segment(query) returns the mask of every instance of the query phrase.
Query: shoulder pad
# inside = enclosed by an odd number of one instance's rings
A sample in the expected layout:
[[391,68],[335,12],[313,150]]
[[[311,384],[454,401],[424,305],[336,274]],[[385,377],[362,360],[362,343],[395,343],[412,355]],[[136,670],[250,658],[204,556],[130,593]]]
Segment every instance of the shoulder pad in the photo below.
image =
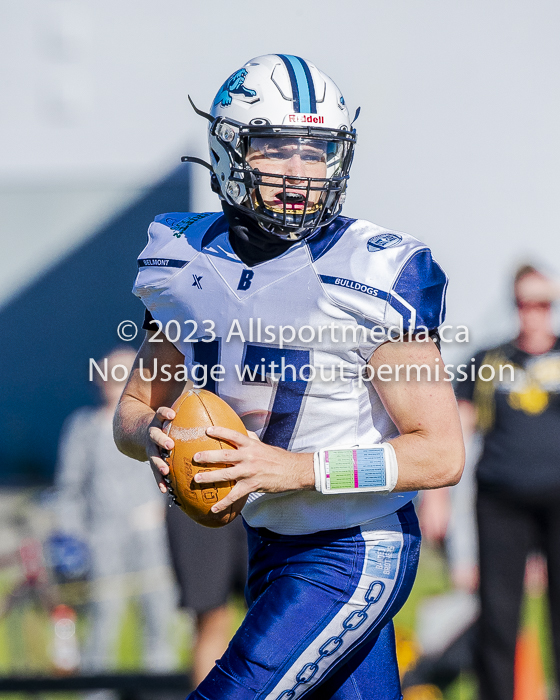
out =
[[431,330],[438,327],[445,318],[445,294],[448,278],[433,257],[428,247],[410,235],[382,228],[367,221],[346,219],[343,233],[318,256],[314,256],[314,265],[326,293],[336,305],[358,314],[373,322],[387,326],[396,326],[413,331],[421,326]]
[[178,239],[186,238],[194,248],[200,251],[200,244],[205,233],[216,219],[224,215],[216,212],[204,212],[202,213],[168,213],[159,215],[155,217],[153,224],[160,224],[170,230],[172,236]]
[[140,290],[149,288],[153,289],[162,287],[173,274],[193,260],[200,251],[214,228],[223,228],[224,214],[213,212],[204,213],[168,213],[156,216],[148,230],[148,243],[138,257],[138,274],[133,290],[135,294],[141,296]]

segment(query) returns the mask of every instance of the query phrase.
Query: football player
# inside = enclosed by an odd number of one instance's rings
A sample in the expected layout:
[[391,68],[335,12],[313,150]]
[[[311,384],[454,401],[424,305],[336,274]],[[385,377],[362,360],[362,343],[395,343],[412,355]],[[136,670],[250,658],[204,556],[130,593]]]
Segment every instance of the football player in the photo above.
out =
[[[420,538],[412,501],[417,489],[433,489],[457,483],[463,467],[463,441],[451,385],[436,379],[440,355],[432,336],[444,319],[446,277],[426,246],[413,237],[341,215],[357,136],[342,94],[333,81],[310,62],[291,55],[265,55],[249,61],[220,87],[209,112],[196,111],[208,119],[211,183],[221,200],[223,213],[168,213],[151,223],[134,290],[143,301],[158,330],[149,332],[137,358],[153,381],[144,381],[138,366],[125,389],[116,417],[115,434],[120,450],[142,461],[149,459],[163,492],[168,468],[159,450],[171,450],[173,442],[162,430],[162,422],[175,416],[170,406],[184,388],[184,374],[167,381],[156,368],[165,363],[188,368],[233,407],[260,439],[219,427],[206,431],[238,448],[197,453],[199,463],[227,463],[227,468],[197,475],[201,484],[235,479],[233,491],[213,508],[216,513],[241,500],[249,541],[248,614],[223,656],[189,699],[369,698],[395,700],[401,696],[391,620],[408,596],[415,575]],[[407,371],[419,366],[431,373],[431,381]]]

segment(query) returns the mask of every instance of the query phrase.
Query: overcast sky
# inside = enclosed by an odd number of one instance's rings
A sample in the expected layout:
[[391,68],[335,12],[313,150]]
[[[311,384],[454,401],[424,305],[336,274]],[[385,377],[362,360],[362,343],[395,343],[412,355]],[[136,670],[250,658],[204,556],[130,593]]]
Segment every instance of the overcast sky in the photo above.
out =
[[[560,272],[560,143],[559,126],[560,6],[557,0],[306,0],[289,3],[219,0],[207,3],[182,0],[3,0],[0,10],[0,91],[0,232],[8,260],[12,259],[11,293],[91,231],[113,211],[177,164],[183,152],[206,157],[205,123],[188,106],[187,93],[205,110],[224,79],[251,57],[276,51],[306,57],[336,80],[351,110],[362,107],[357,126],[359,140],[344,214],[408,232],[427,242],[450,277],[448,308],[450,323],[468,325],[481,341],[491,333],[505,333],[511,316],[506,285],[515,264],[529,257]],[[196,184],[196,207],[208,211],[218,207],[202,170]],[[20,235],[31,244],[22,249]]]

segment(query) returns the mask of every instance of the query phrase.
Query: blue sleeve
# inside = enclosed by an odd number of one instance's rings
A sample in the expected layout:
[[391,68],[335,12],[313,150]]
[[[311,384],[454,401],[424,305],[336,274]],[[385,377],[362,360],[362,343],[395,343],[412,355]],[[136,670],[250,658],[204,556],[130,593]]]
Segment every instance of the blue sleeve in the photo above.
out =
[[441,325],[445,318],[445,297],[448,280],[440,265],[433,260],[431,253],[428,249],[422,249],[413,254],[408,260],[399,274],[391,290],[408,303],[416,312],[415,327],[424,326],[429,330],[433,330]]

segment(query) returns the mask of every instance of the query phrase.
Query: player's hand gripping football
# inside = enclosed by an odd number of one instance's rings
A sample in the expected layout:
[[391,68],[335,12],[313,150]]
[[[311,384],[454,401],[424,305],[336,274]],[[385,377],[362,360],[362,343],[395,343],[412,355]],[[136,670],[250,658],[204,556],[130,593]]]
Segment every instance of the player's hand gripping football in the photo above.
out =
[[205,464],[224,464],[232,465],[220,470],[199,473],[194,477],[196,482],[202,484],[232,481],[237,482],[227,496],[212,507],[213,513],[219,513],[253,492],[273,493],[314,488],[313,453],[293,453],[280,448],[264,444],[258,438],[255,433],[250,433],[246,436],[231,429],[215,426],[207,428],[206,433],[209,437],[225,440],[237,449],[200,451],[193,456],[196,461]]
[[146,453],[149,459],[150,465],[156,479],[159,488],[162,493],[167,493],[167,486],[163,477],[169,475],[169,465],[163,460],[174,447],[174,442],[163,430],[163,426],[166,421],[174,419],[176,414],[171,408],[165,407],[160,407],[157,410],[148,428],[148,437],[146,445]]

